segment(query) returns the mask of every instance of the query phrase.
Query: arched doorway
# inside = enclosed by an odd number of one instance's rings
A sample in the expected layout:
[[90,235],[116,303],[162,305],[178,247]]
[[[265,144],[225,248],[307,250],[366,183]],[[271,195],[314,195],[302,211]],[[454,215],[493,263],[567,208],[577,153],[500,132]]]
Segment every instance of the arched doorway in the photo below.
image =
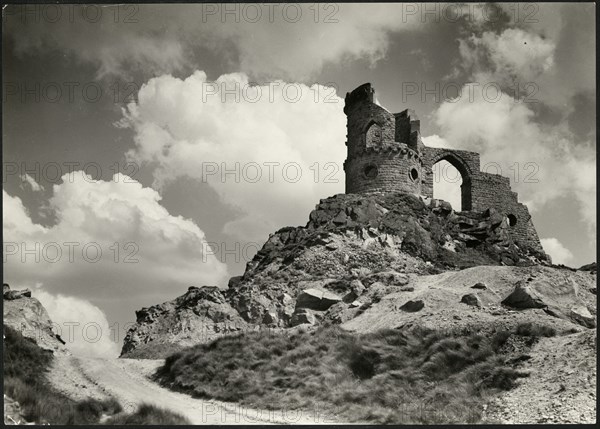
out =
[[467,211],[472,209],[471,196],[471,184],[470,173],[462,160],[453,154],[449,153],[439,157],[434,163],[432,168],[433,174],[433,198],[440,199],[450,202],[455,211]]

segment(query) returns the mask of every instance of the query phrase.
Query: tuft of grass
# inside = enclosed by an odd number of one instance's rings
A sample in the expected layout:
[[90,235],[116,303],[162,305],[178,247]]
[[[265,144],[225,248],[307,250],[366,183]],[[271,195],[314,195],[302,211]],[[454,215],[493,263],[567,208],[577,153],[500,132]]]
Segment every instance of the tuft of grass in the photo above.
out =
[[4,330],[4,377],[15,377],[29,384],[36,384],[43,378],[43,374],[49,370],[53,357],[52,351],[41,349],[33,339],[24,336],[19,332],[5,325]]
[[552,337],[556,336],[556,329],[547,325],[535,324],[531,322],[527,322],[525,323],[521,323],[517,326],[515,334],[522,336],[535,337]]
[[[366,421],[376,423],[475,423],[481,419],[482,406],[491,394],[514,387],[518,379],[526,375],[518,371],[505,354],[503,346],[515,332],[497,331],[490,335],[466,332],[451,333],[417,328],[409,330],[384,330],[363,335],[347,332],[336,326],[326,326],[310,332],[253,332],[220,338],[208,344],[198,345],[170,356],[155,374],[156,380],[167,386],[194,396],[241,403],[245,405],[269,409],[294,409],[323,410],[337,414],[350,421]],[[531,336],[546,331],[533,329]]]
[[43,383],[29,384],[18,378],[13,376],[4,378],[4,393],[19,402],[24,420],[40,424],[44,423],[66,425],[82,425],[99,423],[101,417],[106,414],[110,415],[121,411],[121,407],[115,399],[110,399],[102,401],[91,399],[79,402],[75,402]]
[[92,399],[89,399],[78,402],[76,406],[77,414],[86,416],[88,421],[92,421],[96,422],[101,420],[102,415],[113,415],[122,412],[123,408],[116,399],[112,398],[104,401],[100,401]]
[[139,406],[137,411],[132,414],[122,414],[111,417],[104,422],[104,424],[111,425],[187,425],[191,424],[184,416],[150,404],[144,403]]

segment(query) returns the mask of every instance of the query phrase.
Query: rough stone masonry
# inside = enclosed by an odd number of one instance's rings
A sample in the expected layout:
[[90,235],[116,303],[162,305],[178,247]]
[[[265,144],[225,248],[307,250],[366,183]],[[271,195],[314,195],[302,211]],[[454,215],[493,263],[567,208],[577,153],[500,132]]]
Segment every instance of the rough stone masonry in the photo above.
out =
[[411,193],[433,198],[433,166],[442,159],[453,165],[462,175],[461,201],[462,211],[483,211],[491,207],[503,214],[513,240],[544,252],[526,206],[518,201],[517,194],[511,190],[509,177],[480,171],[480,154],[469,151],[427,147],[423,144],[420,134],[420,121],[409,108],[399,113],[391,113],[377,103],[374,89],[370,83],[365,83],[346,95],[344,111],[347,116],[347,158],[344,164],[346,179],[346,193],[379,193],[394,192]]

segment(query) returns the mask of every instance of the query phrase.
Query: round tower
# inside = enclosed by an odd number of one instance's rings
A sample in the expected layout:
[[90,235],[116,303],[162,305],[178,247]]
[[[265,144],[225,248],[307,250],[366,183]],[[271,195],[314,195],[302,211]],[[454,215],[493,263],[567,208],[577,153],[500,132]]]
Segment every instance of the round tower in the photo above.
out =
[[346,95],[344,112],[347,116],[347,158],[344,164],[346,180],[346,193],[400,192],[421,194],[423,160],[421,154],[421,144],[418,119],[407,110],[394,115],[377,103],[374,89],[370,83],[365,83]]

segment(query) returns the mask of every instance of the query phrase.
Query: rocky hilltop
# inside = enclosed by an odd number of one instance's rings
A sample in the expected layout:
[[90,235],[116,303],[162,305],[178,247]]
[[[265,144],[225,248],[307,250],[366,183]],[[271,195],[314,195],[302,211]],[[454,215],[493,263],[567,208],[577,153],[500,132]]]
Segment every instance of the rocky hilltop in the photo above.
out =
[[493,209],[455,213],[447,202],[400,193],[389,193],[377,195],[342,194],[322,200],[311,214],[307,226],[284,228],[272,234],[247,267],[243,276],[232,278],[226,291],[213,286],[191,287],[188,292],[172,301],[139,310],[136,323],[126,335],[121,357],[163,357],[176,350],[241,330],[270,328],[276,329],[332,323],[342,324],[345,328],[357,331],[399,327],[415,323],[434,326],[474,326],[482,329],[486,323],[514,324],[541,318],[560,329],[582,329],[594,327],[596,322],[595,287],[595,268],[577,271],[553,266],[547,255],[511,238],[509,220]]
[[8,284],[3,283],[3,317],[4,325],[8,326],[20,332],[23,336],[34,339],[41,348],[62,354],[70,354],[64,342],[56,331],[56,327],[51,320],[46,310],[41,303],[37,299],[33,297],[29,289],[21,290],[12,290]]
[[[29,289],[19,290],[12,290],[8,284],[3,283],[3,321],[5,327],[9,327],[19,332],[25,337],[33,339],[41,349],[52,352],[50,354],[67,357],[71,355],[60,336],[56,333],[54,325],[43,305],[34,297]],[[27,421],[20,403],[5,393],[4,397],[4,425],[23,424],[36,424]],[[6,328],[3,331],[5,360],[7,355],[6,342]],[[6,373],[5,371],[5,392],[7,388]]]

